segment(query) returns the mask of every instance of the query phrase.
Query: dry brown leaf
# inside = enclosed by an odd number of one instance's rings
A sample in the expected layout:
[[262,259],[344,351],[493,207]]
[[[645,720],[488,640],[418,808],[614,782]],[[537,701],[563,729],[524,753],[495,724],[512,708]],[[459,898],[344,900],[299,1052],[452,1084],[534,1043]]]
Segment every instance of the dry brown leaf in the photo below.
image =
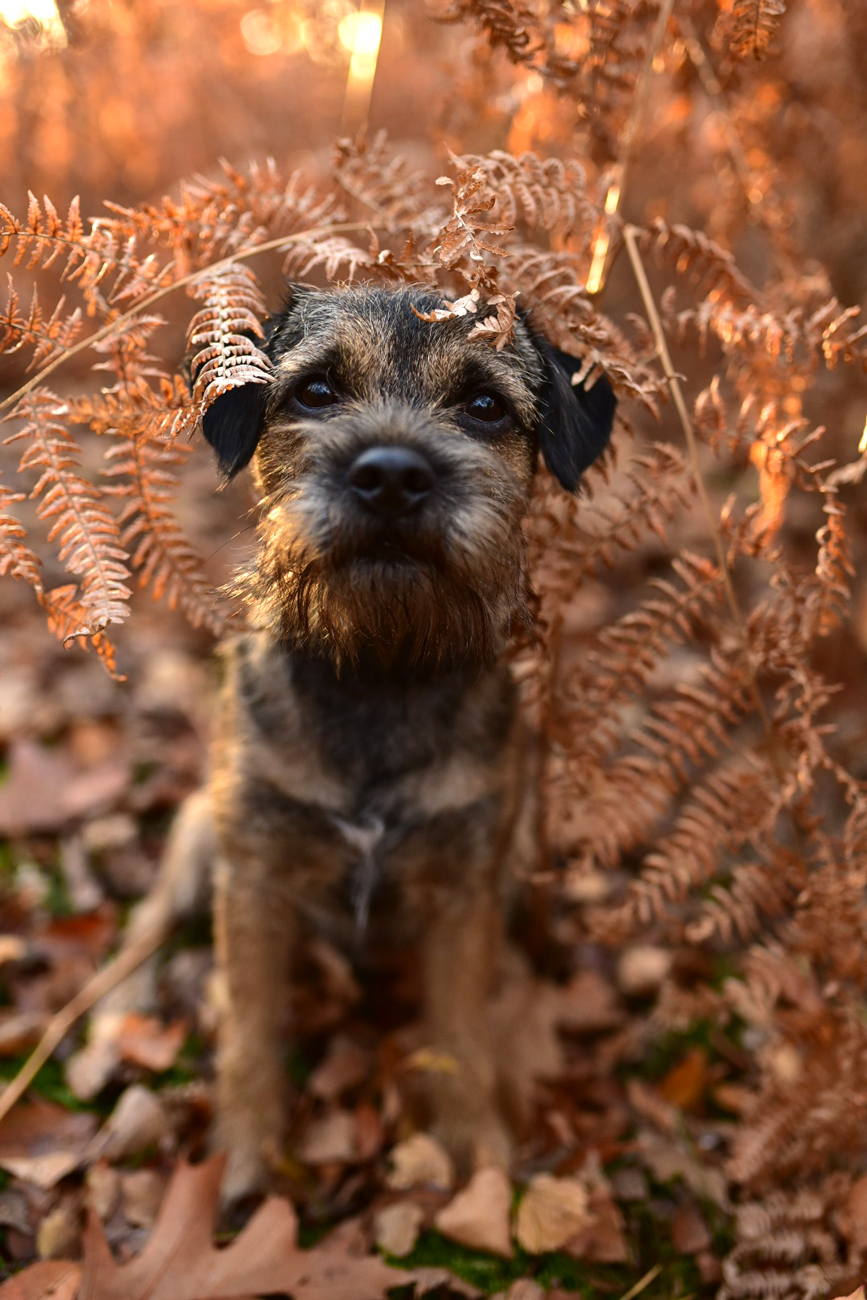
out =
[[694,1109],[703,1098],[707,1090],[709,1080],[707,1051],[700,1047],[691,1048],[682,1059],[672,1067],[658,1085],[659,1094],[668,1102],[682,1110]]
[[26,738],[12,743],[7,758],[9,774],[0,791],[0,836],[19,836],[30,833],[50,833],[60,829],[68,818],[63,802],[63,791],[73,772],[73,766],[62,753],[47,749]]
[[258,1209],[240,1235],[228,1246],[217,1250],[212,1239],[224,1159],[218,1157],[196,1167],[181,1161],[175,1171],[143,1254],[120,1266],[113,1259],[97,1216],[91,1213],[86,1233],[80,1300],[129,1300],[133,1296],[147,1296],[147,1300],[237,1300],[258,1293],[289,1292],[295,1300],[356,1300],[360,1294],[375,1300],[388,1288],[410,1280],[409,1275],[387,1267],[380,1259],[360,1253],[358,1240],[348,1233],[335,1233],[313,1251],[297,1249],[297,1220],[290,1202],[274,1197]]
[[139,1169],[121,1175],[121,1205],[124,1218],[132,1227],[152,1228],[156,1220],[166,1189],[166,1178],[155,1169]]
[[98,1122],[96,1116],[82,1113],[71,1113],[62,1106],[37,1098],[31,1104],[17,1104],[0,1125],[0,1166],[22,1179],[44,1189],[49,1189],[81,1164]]
[[188,1029],[185,1021],[178,1021],[164,1027],[157,1018],[129,1012],[123,1018],[118,1028],[117,1047],[120,1059],[158,1073],[166,1071],[173,1066],[186,1038]]
[[602,1185],[592,1188],[589,1194],[588,1210],[591,1221],[567,1243],[564,1249],[571,1256],[588,1262],[605,1263],[621,1263],[629,1260],[630,1254],[626,1238],[626,1227],[623,1215],[607,1186]]
[[559,1250],[591,1222],[587,1190],[579,1180],[572,1178],[559,1178],[543,1172],[531,1180],[518,1208],[516,1220],[516,1237],[523,1248],[533,1255]]
[[6,1281],[0,1288],[0,1300],[76,1300],[82,1270],[77,1263],[66,1260],[37,1262]]
[[464,1245],[510,1258],[513,1252],[509,1228],[511,1197],[511,1186],[505,1173],[498,1168],[490,1167],[478,1171],[463,1190],[435,1216],[435,1226],[445,1236]]
[[102,1152],[106,1159],[116,1161],[136,1155],[157,1144],[166,1133],[167,1119],[163,1105],[155,1093],[142,1085],[133,1085],[124,1091],[104,1126],[105,1147]]
[[416,1133],[393,1148],[390,1154],[391,1168],[386,1178],[386,1185],[395,1190],[408,1190],[412,1188],[429,1186],[447,1191],[454,1185],[454,1168],[451,1158],[442,1146],[432,1137],[423,1133]]
[[415,1283],[416,1295],[420,1297],[434,1291],[445,1290],[446,1294],[454,1293],[470,1300],[475,1300],[484,1294],[479,1289],[442,1267],[422,1266],[412,1270],[411,1276]]
[[418,1239],[424,1216],[422,1208],[411,1201],[407,1200],[381,1208],[374,1217],[374,1241],[383,1251],[397,1257],[402,1257],[411,1253]]
[[91,1100],[114,1075],[122,1060],[156,1072],[167,1070],[173,1065],[186,1038],[187,1027],[185,1022],[179,1021],[164,1027],[159,1019],[133,1012],[122,1014],[106,1012],[95,1016],[91,1022],[89,1042],[66,1062],[65,1078],[72,1091],[82,1100]]
[[672,1242],[676,1250],[682,1254],[695,1254],[710,1247],[712,1240],[711,1234],[701,1214],[693,1204],[686,1203],[678,1207],[672,1221]]
[[310,1076],[307,1086],[308,1092],[327,1101],[337,1100],[343,1092],[360,1084],[366,1077],[370,1062],[369,1053],[353,1041],[338,1034],[331,1042],[326,1057]]
[[337,1110],[325,1116],[312,1120],[295,1146],[295,1154],[303,1163],[313,1165],[351,1163],[356,1157],[358,1149],[355,1116],[345,1110]]

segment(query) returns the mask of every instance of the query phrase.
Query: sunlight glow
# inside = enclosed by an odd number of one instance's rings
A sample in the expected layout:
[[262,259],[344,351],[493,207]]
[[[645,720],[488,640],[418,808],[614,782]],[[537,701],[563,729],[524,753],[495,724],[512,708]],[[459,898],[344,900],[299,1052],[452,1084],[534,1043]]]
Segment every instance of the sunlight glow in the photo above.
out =
[[338,25],[338,38],[347,50],[352,50],[347,80],[341,129],[346,134],[354,135],[366,127],[382,32],[384,0],[377,7],[374,0],[368,0],[367,6],[345,16]]
[[66,32],[60,19],[54,0],[0,0],[0,18],[8,27],[16,27],[30,19],[35,21],[51,39],[52,44],[64,46],[67,44]]
[[[592,294],[599,292],[602,283],[605,264],[610,244],[610,234],[608,228],[601,230],[595,245],[592,262],[586,285],[587,291]],[[620,185],[616,182],[612,182],[607,192],[604,207],[606,215],[610,217],[616,213],[620,198]]]

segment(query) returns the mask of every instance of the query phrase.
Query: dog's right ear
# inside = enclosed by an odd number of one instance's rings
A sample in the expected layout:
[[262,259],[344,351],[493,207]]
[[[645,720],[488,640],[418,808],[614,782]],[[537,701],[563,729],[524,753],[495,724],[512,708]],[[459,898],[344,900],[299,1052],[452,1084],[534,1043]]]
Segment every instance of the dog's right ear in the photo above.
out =
[[264,429],[268,383],[248,383],[232,389],[216,398],[203,415],[202,424],[204,435],[215,451],[220,471],[226,482],[235,476],[252,458]]

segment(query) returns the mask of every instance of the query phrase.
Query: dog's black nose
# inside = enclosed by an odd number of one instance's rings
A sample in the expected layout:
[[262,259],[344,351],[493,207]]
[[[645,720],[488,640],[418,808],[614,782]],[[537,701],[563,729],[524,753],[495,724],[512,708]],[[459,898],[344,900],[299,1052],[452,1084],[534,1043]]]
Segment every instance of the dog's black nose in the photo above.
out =
[[375,446],[366,450],[357,457],[349,470],[348,481],[354,495],[366,509],[380,516],[396,516],[416,510],[431,493],[435,485],[434,472],[424,456],[410,448],[393,446]]

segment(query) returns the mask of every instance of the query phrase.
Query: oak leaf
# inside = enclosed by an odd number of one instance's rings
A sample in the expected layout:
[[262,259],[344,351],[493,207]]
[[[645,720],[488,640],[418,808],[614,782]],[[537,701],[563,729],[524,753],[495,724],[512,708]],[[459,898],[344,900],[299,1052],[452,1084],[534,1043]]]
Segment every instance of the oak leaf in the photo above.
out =
[[336,1232],[312,1251],[297,1248],[297,1220],[290,1202],[277,1197],[267,1200],[255,1213],[241,1234],[226,1248],[215,1248],[212,1237],[224,1160],[218,1156],[196,1167],[181,1161],[171,1181],[151,1235],[142,1254],[119,1266],[112,1256],[97,1216],[92,1212],[85,1233],[82,1283],[78,1300],[131,1300],[131,1296],[149,1300],[240,1300],[254,1294],[289,1293],[296,1300],[355,1300],[362,1295],[374,1300],[389,1288],[408,1281],[410,1276],[385,1265],[379,1258],[363,1254],[355,1237],[346,1231]]

